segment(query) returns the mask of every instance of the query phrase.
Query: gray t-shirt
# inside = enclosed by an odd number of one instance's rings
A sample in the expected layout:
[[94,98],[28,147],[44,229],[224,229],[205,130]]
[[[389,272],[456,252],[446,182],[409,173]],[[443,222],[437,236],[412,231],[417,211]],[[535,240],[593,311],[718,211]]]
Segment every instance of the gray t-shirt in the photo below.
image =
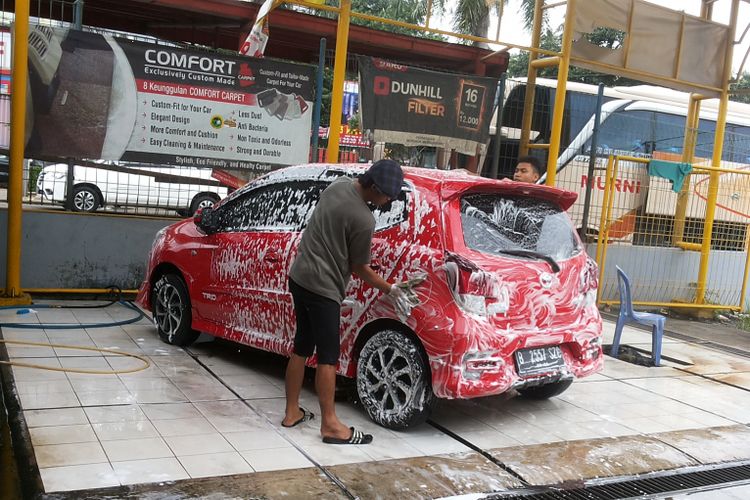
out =
[[347,177],[343,177],[336,180],[324,190],[303,234],[296,259],[291,267],[289,275],[300,286],[317,294],[341,303],[345,295],[345,291],[350,279],[353,265],[369,264],[372,237],[375,225],[374,216],[354,185],[355,181]]

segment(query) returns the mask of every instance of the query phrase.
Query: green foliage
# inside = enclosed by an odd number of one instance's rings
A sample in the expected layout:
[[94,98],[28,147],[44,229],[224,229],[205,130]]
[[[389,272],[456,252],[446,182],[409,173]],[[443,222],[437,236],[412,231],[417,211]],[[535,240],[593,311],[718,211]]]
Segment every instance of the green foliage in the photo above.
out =
[[738,81],[730,86],[730,91],[735,93],[730,94],[730,100],[738,102],[746,103],[750,103],[750,73],[744,71],[742,75],[738,80]]

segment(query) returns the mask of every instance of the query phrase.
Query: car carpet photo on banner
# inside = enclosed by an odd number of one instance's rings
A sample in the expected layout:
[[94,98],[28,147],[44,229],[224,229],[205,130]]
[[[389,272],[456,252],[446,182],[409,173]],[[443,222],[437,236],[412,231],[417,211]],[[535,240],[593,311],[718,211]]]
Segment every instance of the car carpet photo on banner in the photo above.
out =
[[185,49],[86,32],[35,25],[31,30],[29,55],[30,77],[27,112],[26,156],[35,156],[164,164],[246,170],[257,175],[282,166],[307,161],[309,153],[309,130],[312,118],[314,66],[269,59],[258,59]]

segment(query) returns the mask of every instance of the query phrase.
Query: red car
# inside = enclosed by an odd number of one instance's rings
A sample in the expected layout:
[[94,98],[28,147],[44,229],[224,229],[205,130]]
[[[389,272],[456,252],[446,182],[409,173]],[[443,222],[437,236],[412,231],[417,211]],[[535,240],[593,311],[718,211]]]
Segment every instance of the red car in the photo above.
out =
[[[389,298],[354,278],[342,305],[340,375],[356,378],[359,399],[374,422],[401,430],[426,419],[435,398],[471,398],[500,394],[513,389],[528,397],[547,398],[562,393],[574,380],[602,369],[601,320],[596,304],[597,266],[588,256],[565,211],[574,202],[577,194],[551,187],[487,179],[456,172],[406,168],[402,195],[388,207],[374,211],[377,222],[373,239],[372,266],[392,283],[413,279],[420,304],[405,321],[400,320]],[[249,184],[215,205],[157,233],[137,302],[152,312],[160,337],[169,344],[188,345],[202,332],[284,355],[291,354],[296,318],[286,279],[305,225],[323,189],[339,176],[354,176],[365,171],[362,165],[328,165],[314,164],[277,170]]]

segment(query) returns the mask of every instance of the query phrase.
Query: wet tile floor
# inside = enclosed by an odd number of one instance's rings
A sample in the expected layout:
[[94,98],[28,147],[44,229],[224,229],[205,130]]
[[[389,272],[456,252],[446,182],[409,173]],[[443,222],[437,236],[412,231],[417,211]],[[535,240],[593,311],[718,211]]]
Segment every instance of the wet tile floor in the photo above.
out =
[[[45,491],[52,492],[317,467],[322,468],[467,453],[479,449],[518,458],[517,467],[523,468],[525,452],[555,443],[557,447],[580,440],[633,438],[637,446],[646,446],[636,440],[644,436],[750,424],[750,360],[665,337],[662,355],[673,360],[656,369],[607,358],[603,372],[577,382],[562,395],[543,402],[504,397],[439,402],[430,422],[405,432],[390,431],[373,424],[359,407],[346,401],[338,403],[338,412],[343,421],[375,436],[371,445],[338,447],[321,443],[316,420],[291,429],[282,428],[284,359],[203,336],[187,351],[161,343],[152,324],[145,320],[121,327],[60,329],[2,327],[3,339],[114,349],[146,357],[151,365],[143,371],[115,374],[86,374],[13,366],[17,391]],[[98,352],[7,344],[10,360],[61,368],[107,371],[141,367],[141,360]],[[110,322],[132,317],[133,312],[117,304],[104,309],[42,309],[23,316],[0,310],[0,322],[23,322],[29,324],[80,324]],[[650,333],[628,328],[623,335],[624,344],[650,349]],[[302,405],[317,412],[317,403],[310,378],[302,395]],[[606,341],[610,341],[615,325],[605,321]],[[728,450],[716,450],[717,461],[726,460]],[[737,458],[750,458],[749,450],[737,450]]]

